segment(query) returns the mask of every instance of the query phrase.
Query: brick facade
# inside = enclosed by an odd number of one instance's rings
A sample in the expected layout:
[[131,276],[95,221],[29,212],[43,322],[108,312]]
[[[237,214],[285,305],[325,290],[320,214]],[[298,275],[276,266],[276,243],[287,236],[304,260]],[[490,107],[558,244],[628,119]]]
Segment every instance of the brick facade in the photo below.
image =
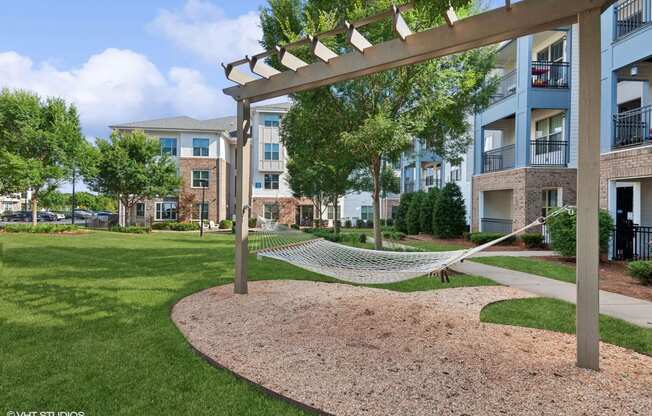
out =
[[209,171],[208,187],[204,191],[204,199],[208,204],[208,216],[205,220],[218,222],[217,196],[219,184],[218,181],[218,160],[206,158],[180,158],[179,163],[179,174],[181,178],[181,190],[179,196],[178,216],[180,221],[189,221],[196,218],[191,218],[192,210],[192,205],[201,203],[202,197],[202,189],[197,187],[192,187],[192,172],[198,170],[204,170]]
[[479,230],[479,193],[489,191],[512,190],[512,218],[514,222],[514,229],[520,228],[530,223],[540,216],[543,207],[542,196],[542,190],[553,188],[562,188],[562,204],[575,204],[576,198],[576,169],[560,168],[521,168],[473,176],[472,187],[472,230],[475,232]]
[[617,151],[601,155],[600,170],[600,208],[604,209],[608,209],[608,184],[610,180],[622,180],[630,178],[652,177],[652,146],[646,146],[627,150]]
[[267,204],[279,204],[279,223],[291,225],[296,223],[296,216],[298,205],[308,205],[313,206],[312,201],[306,198],[292,198],[254,197],[252,201],[252,206],[251,217],[264,217],[264,206]]

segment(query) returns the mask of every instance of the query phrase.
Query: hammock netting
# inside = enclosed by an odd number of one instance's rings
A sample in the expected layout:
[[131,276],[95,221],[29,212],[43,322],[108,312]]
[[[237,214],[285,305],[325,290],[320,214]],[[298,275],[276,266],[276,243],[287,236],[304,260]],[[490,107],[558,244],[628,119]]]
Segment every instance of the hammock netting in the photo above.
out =
[[432,275],[447,270],[450,266],[494,245],[536,226],[542,226],[548,218],[569,209],[557,210],[546,218],[540,218],[528,225],[505,236],[471,249],[440,252],[400,252],[372,250],[348,246],[315,237],[311,234],[297,230],[260,218],[258,219],[257,230],[251,234],[250,250],[259,256],[280,260],[304,269],[332,277],[339,280],[357,284],[383,284],[403,281],[426,275]]

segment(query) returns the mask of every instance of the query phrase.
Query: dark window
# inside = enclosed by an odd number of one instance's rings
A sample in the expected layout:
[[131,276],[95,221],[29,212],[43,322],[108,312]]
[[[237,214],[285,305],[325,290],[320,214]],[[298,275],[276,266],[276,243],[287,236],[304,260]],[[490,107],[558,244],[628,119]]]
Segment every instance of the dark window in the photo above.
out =
[[279,144],[275,143],[265,143],[264,148],[264,159],[267,160],[279,160],[280,156],[279,148]]
[[193,205],[192,218],[196,220],[198,220],[202,219],[202,218],[200,210],[201,208],[203,212],[203,218],[205,221],[208,217],[209,213],[209,208],[208,203],[200,204],[202,203],[195,203]]
[[200,170],[196,171],[192,171],[192,186],[196,188],[207,187],[209,186],[209,171],[207,170]]
[[177,202],[160,202],[156,204],[156,220],[177,220]]
[[270,220],[278,220],[279,218],[279,208],[278,204],[265,204],[264,207],[264,218]]
[[193,141],[193,156],[205,157],[209,156],[209,139],[194,138]]
[[264,177],[264,188],[267,189],[279,189],[279,175],[277,174],[265,174]]
[[177,139],[175,138],[160,138],[159,141],[160,141],[161,153],[163,155],[177,156]]
[[366,221],[367,220],[373,220],[373,206],[362,206],[361,209],[361,219]]
[[264,121],[264,126],[267,127],[279,127],[279,120],[277,119],[268,119]]
[[144,217],[145,215],[145,204],[143,203],[137,203],[136,206],[136,217]]

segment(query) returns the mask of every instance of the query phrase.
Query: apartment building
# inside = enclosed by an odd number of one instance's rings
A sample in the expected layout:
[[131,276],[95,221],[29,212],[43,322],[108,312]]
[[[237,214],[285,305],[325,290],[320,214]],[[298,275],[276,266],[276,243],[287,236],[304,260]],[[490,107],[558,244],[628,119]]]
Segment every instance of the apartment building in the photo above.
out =
[[0,195],[0,213],[9,213],[24,210],[30,210],[31,190],[23,193],[15,193],[4,195]]
[[473,231],[501,232],[506,233],[524,226],[558,206],[575,203],[576,194],[577,102],[578,59],[573,59],[578,50],[578,30],[569,26],[508,41],[499,46],[494,74],[500,78],[497,92],[488,108],[475,115],[474,129],[473,174],[471,189],[472,208],[471,225]]
[[651,97],[652,65],[652,0],[627,0],[617,2],[602,15],[602,63],[601,166],[600,172],[601,182],[600,207],[609,210],[616,222],[616,228],[612,242],[612,256],[623,260],[652,258],[652,105]]

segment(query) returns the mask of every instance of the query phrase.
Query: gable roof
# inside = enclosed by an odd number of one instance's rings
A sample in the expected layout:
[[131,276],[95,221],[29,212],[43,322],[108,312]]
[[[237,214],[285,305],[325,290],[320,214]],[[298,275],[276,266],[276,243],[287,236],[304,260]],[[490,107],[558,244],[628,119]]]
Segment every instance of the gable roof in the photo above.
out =
[[215,132],[224,132],[230,135],[236,130],[236,117],[232,116],[205,120],[200,120],[185,116],[172,117],[149,120],[117,124],[108,126],[113,129],[132,129],[155,130],[177,130]]

